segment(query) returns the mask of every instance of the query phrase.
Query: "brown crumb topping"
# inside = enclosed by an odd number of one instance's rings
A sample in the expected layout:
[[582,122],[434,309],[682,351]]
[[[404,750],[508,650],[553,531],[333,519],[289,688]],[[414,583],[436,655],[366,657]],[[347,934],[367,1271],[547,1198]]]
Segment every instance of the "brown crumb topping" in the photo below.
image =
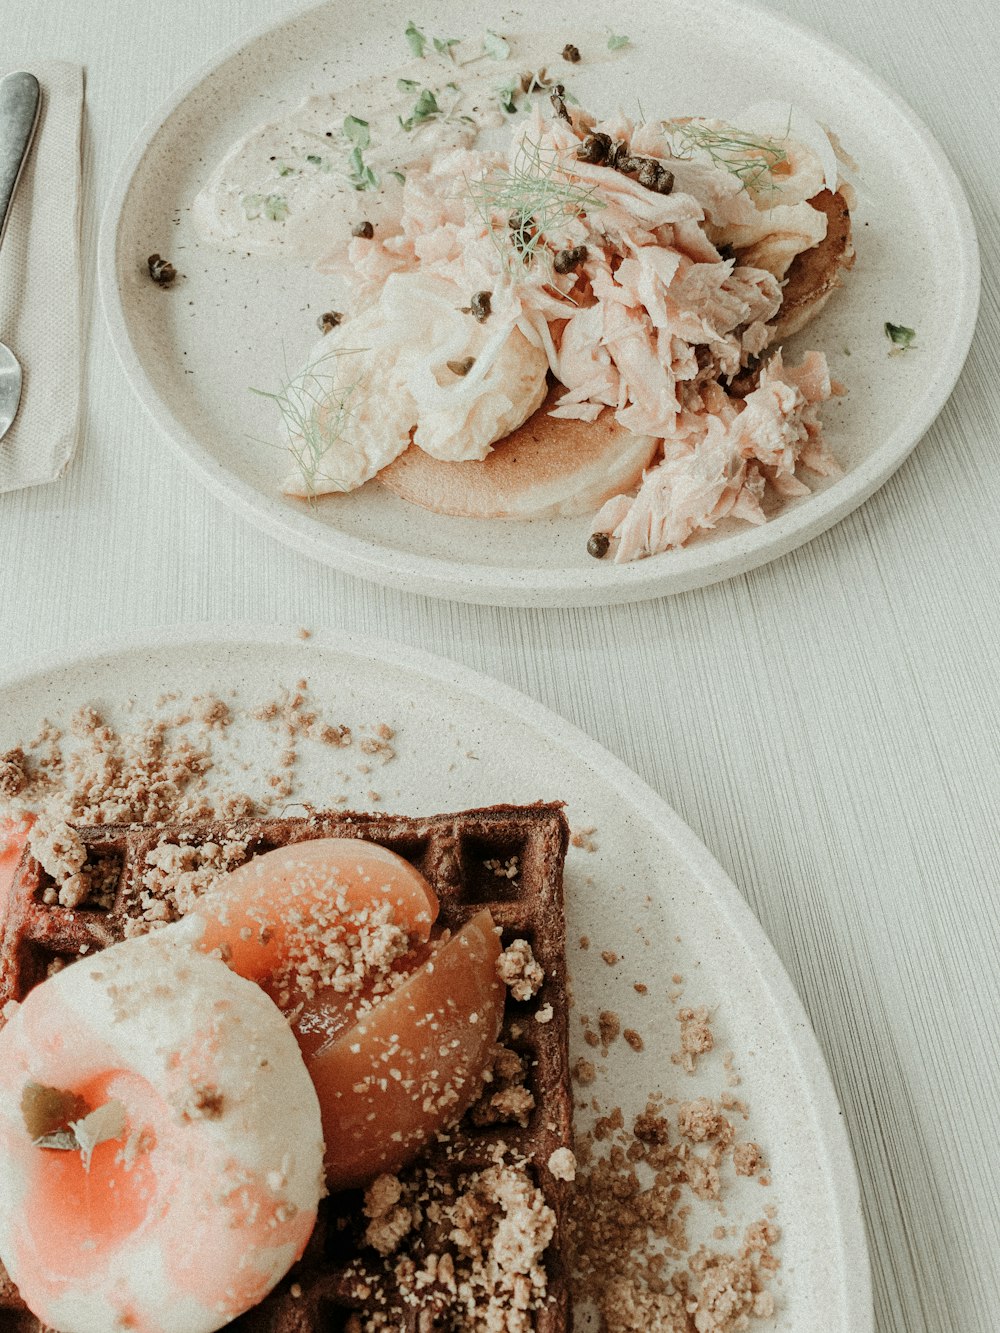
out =
[[760,1146],[753,1142],[745,1142],[736,1145],[733,1150],[733,1162],[736,1175],[747,1177],[753,1177],[766,1166]]
[[194,845],[163,842],[149,852],[146,858],[147,869],[142,876],[143,889],[141,893],[142,919],[129,923],[129,934],[142,934],[179,919],[193,908],[202,895],[214,888],[222,875],[244,863],[247,858],[246,843],[232,841],[221,844],[213,843]]
[[[599,1120],[577,1144],[576,1198],[569,1216],[578,1296],[591,1300],[599,1310],[606,1333],[737,1333],[750,1327],[750,1321],[770,1317],[776,1308],[768,1285],[779,1264],[772,1248],[779,1238],[778,1228],[766,1217],[752,1224],[735,1250],[703,1246],[691,1252],[687,1229],[692,1196],[718,1198],[721,1167],[733,1148],[733,1128],[719,1106],[704,1098],[680,1105],[672,1114],[659,1098],[652,1098],[628,1131],[619,1108]],[[725,1231],[717,1228],[716,1243],[724,1241]]]
[[[383,1257],[384,1275],[404,1303],[426,1311],[430,1293],[439,1318],[448,1323],[427,1323],[426,1327],[455,1327],[473,1333],[531,1333],[537,1327],[536,1314],[546,1303],[548,1280],[543,1257],[554,1235],[556,1219],[525,1165],[507,1160],[502,1149],[497,1149],[493,1165],[460,1177],[454,1183],[419,1168],[401,1177],[380,1176],[365,1193],[366,1242]],[[364,1333],[395,1333],[404,1325],[399,1315],[376,1311],[353,1326]],[[427,1249],[397,1253],[410,1230],[422,1221],[430,1222],[431,1241]],[[381,1278],[375,1275],[376,1291]]]
[[513,941],[501,954],[497,962],[497,973],[500,979],[509,988],[514,999],[524,1002],[532,999],[539,991],[544,981],[544,971],[535,958],[531,946],[527,940],[519,938]]
[[570,1182],[575,1179],[576,1171],[576,1157],[570,1148],[562,1147],[553,1151],[548,1160],[547,1165],[550,1172],[556,1179]]
[[697,1068],[699,1057],[712,1051],[714,1047],[714,1038],[709,1011],[703,1006],[698,1008],[683,1008],[678,1011],[677,1017],[680,1027],[680,1051],[672,1056],[674,1063],[680,1064],[689,1072],[693,1072]]
[[55,887],[45,891],[45,901],[69,908],[76,908],[85,902],[90,892],[90,880],[84,869],[87,859],[86,849],[75,830],[66,821],[41,818],[31,829],[28,840],[29,849],[44,871],[54,882]]
[[522,1128],[527,1126],[530,1114],[535,1105],[535,1098],[527,1084],[528,1071],[525,1059],[516,1051],[502,1044],[498,1044],[484,1076],[484,1091],[468,1113],[472,1123],[480,1127],[490,1127],[505,1124],[519,1124]]
[[13,797],[19,795],[28,784],[27,759],[23,749],[19,747],[15,747],[0,755],[0,796]]
[[596,827],[592,826],[574,831],[571,836],[570,841],[572,846],[579,848],[589,853],[595,853],[597,850],[597,845],[593,835],[597,832]]

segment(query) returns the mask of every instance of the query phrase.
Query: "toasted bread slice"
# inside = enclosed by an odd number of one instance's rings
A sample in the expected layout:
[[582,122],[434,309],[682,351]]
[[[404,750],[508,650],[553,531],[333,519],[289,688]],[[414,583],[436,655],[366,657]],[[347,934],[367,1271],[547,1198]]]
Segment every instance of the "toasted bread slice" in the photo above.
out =
[[414,446],[378,474],[378,480],[397,496],[440,513],[471,518],[525,519],[590,515],[613,495],[632,490],[651,461],[658,442],[652,437],[635,435],[618,424],[611,409],[605,409],[594,423],[556,418],[548,414],[564,390],[557,384],[537,411],[481,461],[449,462],[438,461]]
[[827,232],[823,241],[798,255],[789,267],[784,287],[781,307],[771,325],[772,333],[768,346],[783,341],[802,328],[819,313],[841,281],[841,272],[852,267],[855,259],[848,202],[843,193],[824,189],[808,201],[813,207],[822,211],[827,217]]

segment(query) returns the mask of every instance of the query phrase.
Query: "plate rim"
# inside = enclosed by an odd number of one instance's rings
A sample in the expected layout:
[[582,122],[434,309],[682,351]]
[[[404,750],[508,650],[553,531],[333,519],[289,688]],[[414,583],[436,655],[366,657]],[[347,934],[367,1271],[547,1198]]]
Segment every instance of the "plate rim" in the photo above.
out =
[[497,707],[528,726],[548,743],[568,750],[631,804],[633,809],[671,844],[738,942],[777,1015],[779,1029],[810,1093],[814,1141],[821,1145],[828,1161],[831,1204],[838,1228],[843,1294],[844,1333],[875,1333],[871,1260],[856,1161],[836,1087],[809,1016],[779,954],[735,883],[690,826],[643,778],[586,732],[539,701],[504,682],[449,658],[383,637],[317,627],[305,641],[296,627],[278,622],[232,621],[195,621],[138,629],[89,641],[84,645],[52,650],[0,672],[0,693],[23,688],[52,675],[82,669],[112,657],[199,647],[296,648],[306,654],[318,647],[416,674],[426,680],[437,680]]
[[336,0],[310,0],[234,39],[183,81],[147,119],[117,170],[99,225],[97,268],[102,310],[119,363],[145,410],[175,452],[215,496],[254,527],[320,564],[387,586],[459,601],[491,605],[565,606],[618,604],[688,591],[746,573],[783,556],[832,527],[867,500],[900,467],[937,418],[960,377],[975,332],[981,291],[979,246],[972,213],[963,185],[936,138],[904,99],[864,62],[802,23],[752,0],[717,0],[717,6],[787,30],[845,65],[887,99],[920,139],[940,174],[954,222],[955,301],[946,357],[936,356],[933,374],[912,421],[899,424],[861,464],[798,507],[784,511],[761,526],[744,528],[715,543],[687,547],[624,565],[540,568],[478,565],[398,550],[320,524],[290,509],[277,492],[269,496],[225,468],[175,415],[152,383],[131,338],[119,273],[118,237],[133,179],[158,132],[186,99],[227,62],[268,35],[333,6]]

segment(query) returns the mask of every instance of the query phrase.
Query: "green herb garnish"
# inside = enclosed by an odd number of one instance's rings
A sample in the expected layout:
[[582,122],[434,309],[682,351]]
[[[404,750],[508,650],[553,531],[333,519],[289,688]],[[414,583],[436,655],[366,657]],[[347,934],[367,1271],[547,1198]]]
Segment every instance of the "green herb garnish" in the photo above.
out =
[[441,54],[445,54],[453,58],[451,48],[459,43],[459,39],[445,39],[433,37],[433,44],[436,51]]
[[887,322],[883,325],[885,334],[893,345],[890,354],[904,352],[913,346],[916,335],[915,329]]
[[283,221],[288,215],[288,208],[287,201],[281,196],[277,194],[270,194],[266,196],[258,194],[244,195],[241,201],[247,220],[255,220],[263,216],[272,221]]
[[430,88],[424,88],[421,92],[410,116],[405,119],[399,117],[399,123],[404,131],[410,132],[417,126],[441,114],[441,110],[434,93]]
[[483,40],[484,53],[492,59],[499,61],[504,61],[508,59],[511,52],[509,44],[504,38],[491,30],[487,30]]
[[307,154],[305,160],[310,164],[316,166],[321,166],[323,162],[323,158],[319,155],[315,154]]
[[402,92],[415,92],[420,86],[418,81],[400,77],[397,81],[397,89]]
[[538,142],[524,138],[515,155],[511,170],[499,169],[466,183],[467,191],[506,263],[510,261],[510,246],[526,267],[539,252],[551,258],[546,243],[550,233],[588,209],[605,207],[596,196],[596,188],[577,185],[566,176],[555,152],[543,152]]
[[370,137],[369,122],[360,119],[352,115],[347,115],[343,122],[343,131],[348,140],[358,148],[364,150],[370,146]]
[[496,94],[504,111],[511,115],[517,112],[516,95],[520,87],[519,80],[513,79],[507,83],[496,89]]
[[405,183],[405,176],[400,170],[393,169],[388,174],[396,179],[401,184]]
[[425,36],[415,25],[410,19],[404,34],[413,55],[417,58],[421,58],[425,55],[426,42],[427,40]]
[[630,45],[630,38],[626,35],[620,35],[609,33],[607,44],[608,50],[613,51],[622,49]]
[[371,168],[364,163],[362,149],[355,145],[349,157],[349,164],[350,168],[349,181],[355,190],[377,189],[379,183],[378,178]]
[[353,396],[361,379],[345,384],[336,365],[330,366],[330,359],[357,354],[362,348],[338,348],[324,353],[298,374],[290,375],[286,362],[284,383],[276,393],[253,388],[249,392],[273,401],[279,409],[287,434],[286,444],[294,463],[304,480],[309,498],[314,498],[319,480],[335,480],[322,470],[323,459],[331,448],[346,435],[354,407]]
[[679,149],[678,156],[692,157],[696,150],[705,153],[714,165],[725,170],[737,178],[746,189],[764,188],[777,189],[770,175],[776,165],[787,160],[787,153],[775,139],[754,135],[731,126],[716,128],[695,122],[689,122],[677,125],[671,122],[664,122],[664,128],[676,142]]
[[287,164],[282,164],[278,170],[278,175],[281,177],[286,177],[293,174],[296,174],[297,168]]

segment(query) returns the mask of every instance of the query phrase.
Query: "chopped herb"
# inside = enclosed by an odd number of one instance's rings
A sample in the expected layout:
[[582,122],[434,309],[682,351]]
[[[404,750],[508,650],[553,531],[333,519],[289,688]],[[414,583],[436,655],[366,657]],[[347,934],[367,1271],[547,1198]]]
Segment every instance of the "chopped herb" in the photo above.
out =
[[561,54],[563,59],[570,63],[579,63],[581,59],[581,54],[577,46],[571,43],[567,43]]
[[66,1129],[39,1136],[33,1140],[33,1146],[68,1151],[79,1151],[80,1146],[73,1129]]
[[404,92],[415,92],[420,86],[418,81],[400,77],[397,81],[397,90]]
[[307,154],[306,159],[307,162],[313,165],[318,166],[322,165],[323,159],[320,155],[314,154]]
[[459,39],[445,39],[433,37],[433,44],[436,51],[441,54],[446,54],[451,56],[451,48],[459,43]]
[[357,147],[363,150],[370,146],[370,139],[369,122],[347,114],[343,123],[343,131],[348,140]]
[[904,352],[913,346],[916,335],[915,329],[887,322],[884,325],[884,332],[893,345],[893,351]]
[[124,1136],[127,1125],[125,1107],[117,1100],[113,1098],[81,1119],[73,1122],[70,1127],[74,1134],[81,1153],[84,1169],[89,1172],[94,1150],[102,1143],[119,1139]]
[[487,30],[483,40],[484,53],[492,59],[499,61],[504,61],[508,59],[511,52],[509,44],[504,38],[491,30]]
[[287,435],[285,443],[305,484],[307,497],[312,500],[317,492],[317,482],[336,480],[324,467],[325,456],[342,439],[349,428],[355,405],[354,396],[360,381],[346,382],[339,368],[339,357],[357,354],[365,349],[337,347],[324,352],[297,374],[291,375],[286,368],[286,379],[277,393],[251,388],[252,393],[272,400],[280,411]]
[[441,110],[434,93],[430,88],[424,88],[421,92],[410,116],[406,119],[399,117],[399,122],[404,131],[411,132],[415,127],[440,114]]
[[[550,263],[552,256],[547,243],[551,232],[554,241],[567,222],[589,209],[603,208],[593,187],[584,187],[574,182],[560,162],[557,154],[545,151],[538,142],[526,138],[521,141],[510,170],[499,168],[466,182],[467,190],[494,243],[508,263],[511,248],[527,267],[538,251]],[[497,214],[506,218],[506,226],[498,223]]]
[[504,111],[511,115],[516,114],[517,108],[515,97],[520,85],[519,80],[515,79],[496,89],[496,94]]
[[241,201],[247,220],[255,220],[263,216],[272,221],[283,221],[288,215],[288,206],[286,200],[278,194],[270,194],[266,196],[257,194],[243,196]]
[[425,36],[415,25],[412,20],[410,20],[404,34],[413,55],[418,58],[422,58],[425,54],[426,42],[427,40]]
[[727,171],[738,179],[748,191],[757,188],[776,189],[771,173],[773,168],[787,159],[787,153],[776,139],[754,135],[731,126],[726,126],[720,129],[693,121],[679,124],[668,121],[663,123],[665,130],[675,140],[680,151],[675,155],[690,158],[697,149],[704,152],[713,164]]
[[25,1127],[32,1141],[37,1143],[48,1136],[72,1132],[69,1128],[73,1120],[85,1116],[90,1108],[84,1100],[74,1093],[29,1081],[23,1088],[20,1106]]
[[162,287],[168,287],[173,284],[177,276],[176,269],[169,261],[165,260],[158,254],[148,256],[147,265],[150,277],[158,285]]
[[373,170],[364,163],[361,147],[355,146],[352,151],[349,158],[350,171],[349,180],[355,190],[377,189],[379,181]]
[[618,35],[611,33],[608,38],[607,45],[608,50],[613,51],[622,49],[630,45],[630,38],[626,35]]
[[397,180],[401,184],[405,183],[406,176],[401,171],[394,169],[389,172],[388,174]]
[[[296,174],[296,168],[288,164],[282,164],[278,170],[278,175],[281,177],[286,177],[293,174]],[[314,160],[318,163],[321,159],[317,158],[313,159],[307,157],[307,161]]]

